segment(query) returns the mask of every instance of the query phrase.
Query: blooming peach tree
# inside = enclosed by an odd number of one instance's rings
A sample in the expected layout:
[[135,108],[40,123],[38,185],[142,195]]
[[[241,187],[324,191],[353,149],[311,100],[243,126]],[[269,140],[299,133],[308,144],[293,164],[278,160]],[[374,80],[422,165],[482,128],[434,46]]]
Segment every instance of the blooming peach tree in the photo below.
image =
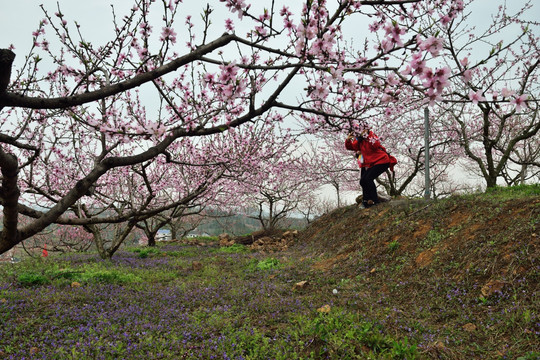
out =
[[[527,15],[535,10],[535,4],[529,1],[519,10],[511,12],[505,4],[500,5],[497,12],[485,28],[473,24],[472,17],[479,14],[464,11],[462,15],[449,22],[430,22],[428,17],[421,20],[421,29],[416,40],[420,49],[428,49],[438,62],[438,68],[430,68],[421,56],[415,54],[413,63],[401,75],[408,77],[417,72],[422,83],[413,81],[414,86],[430,86],[427,92],[420,88],[420,100],[427,94],[429,102],[432,107],[433,132],[442,133],[456,145],[446,151],[454,155],[454,162],[465,157],[472,164],[468,167],[483,179],[487,187],[495,186],[498,179],[505,178],[509,184],[517,172],[519,178],[524,178],[538,167],[538,153],[530,150],[538,147],[540,124],[538,113],[540,62],[540,24],[536,19],[530,20]],[[469,1],[463,4],[468,7],[475,2]],[[415,104],[411,100],[404,103]]]
[[[16,47],[0,50],[0,168],[2,175],[0,202],[3,208],[3,227],[0,237],[0,252],[4,252],[53,224],[97,224],[110,221],[91,212],[75,221],[72,215],[82,202],[115,178],[128,177],[147,162],[186,163],[203,167],[211,166],[204,157],[185,157],[185,151],[176,152],[174,147],[195,148],[205,138],[205,146],[219,140],[220,134],[234,131],[239,139],[249,139],[250,123],[265,126],[282,123],[288,114],[297,114],[308,132],[330,129],[349,129],[367,121],[370,108],[382,105],[403,86],[414,85],[410,79],[396,75],[406,65],[411,77],[417,76],[423,56],[435,56],[439,46],[437,41],[417,36],[419,20],[427,16],[450,24],[462,9],[460,1],[439,1],[430,8],[418,0],[329,1],[307,0],[296,11],[272,1],[269,7],[251,6],[240,0],[222,0],[213,7],[202,8],[202,22],[197,22],[183,10],[188,6],[180,1],[135,0],[132,7],[120,18],[114,10],[109,40],[89,40],[84,33],[90,31],[63,15],[60,4],[55,11],[43,7],[44,17],[32,37],[33,47],[21,63],[14,63]],[[435,97],[443,90],[448,73],[442,70],[434,72],[431,81],[422,83],[424,91]],[[350,44],[343,31],[350,24],[365,24],[365,42],[359,48]],[[218,28],[211,20],[224,5],[235,15]],[[393,54],[403,54],[401,62],[388,62]],[[33,220],[23,225],[18,220],[22,214]],[[222,155],[235,153],[224,148]],[[244,146],[259,146],[255,141]],[[227,144],[233,150],[237,143]],[[136,215],[126,221],[137,221]],[[407,54],[415,54],[411,61]]]

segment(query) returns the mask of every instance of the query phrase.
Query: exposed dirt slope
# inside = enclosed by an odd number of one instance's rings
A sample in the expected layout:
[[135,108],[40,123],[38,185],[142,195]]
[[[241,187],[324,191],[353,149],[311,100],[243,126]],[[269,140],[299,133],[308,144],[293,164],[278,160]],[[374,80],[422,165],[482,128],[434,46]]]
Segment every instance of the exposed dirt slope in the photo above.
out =
[[507,199],[507,195],[485,195],[454,197],[440,201],[406,200],[393,201],[368,209],[360,209],[354,206],[339,209],[320,218],[300,234],[299,243],[310,258],[315,259],[311,270],[326,277],[333,287],[339,287],[341,296],[335,301],[349,308],[353,304],[361,312],[393,328],[397,335],[419,339],[431,336],[428,347],[423,349],[423,357],[441,359],[491,359],[514,358],[532,352],[523,359],[536,358],[540,333],[540,195]]
[[441,201],[399,200],[368,209],[361,209],[355,206],[339,209],[322,217],[301,233],[301,243],[309,243],[328,257],[318,265],[322,269],[330,270],[350,276],[356,276],[356,268],[346,267],[360,258],[374,268],[394,265],[397,257],[407,256],[396,276],[404,277],[416,272],[429,272],[437,276],[460,277],[474,269],[482,269],[482,275],[476,279],[481,280],[537,272],[540,237],[540,196],[501,201],[496,199],[462,198],[452,198]]

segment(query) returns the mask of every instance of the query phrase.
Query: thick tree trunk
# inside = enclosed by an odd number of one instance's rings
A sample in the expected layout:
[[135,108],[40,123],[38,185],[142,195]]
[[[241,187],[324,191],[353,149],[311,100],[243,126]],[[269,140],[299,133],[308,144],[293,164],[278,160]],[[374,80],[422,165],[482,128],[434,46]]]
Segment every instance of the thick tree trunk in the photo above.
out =
[[11,50],[5,49],[0,49],[0,94],[5,92],[10,82],[12,64],[15,58],[15,54]]
[[[5,152],[0,147],[0,167],[2,175],[2,182],[0,190],[0,197],[2,197],[4,210],[3,229],[0,236],[0,254],[9,250],[19,242],[20,235],[17,229],[18,223],[18,201],[20,193],[17,183],[18,173],[18,159],[13,155]],[[12,64],[15,58],[15,54],[11,50],[5,49],[0,49],[0,94],[5,93],[10,80]],[[0,106],[0,110],[4,107]]]
[[2,198],[3,210],[3,228],[0,234],[0,253],[6,252],[19,242],[20,235],[17,228],[18,224],[18,200],[20,195],[20,191],[17,184],[18,174],[19,171],[17,158],[13,155],[5,152],[0,147],[0,167],[2,175],[2,181],[0,191],[0,197]]
[[148,235],[148,246],[150,247],[154,247],[156,246],[155,233],[154,234]]
[[496,186],[497,184],[497,176],[488,176],[485,178],[486,182],[487,188],[492,188]]

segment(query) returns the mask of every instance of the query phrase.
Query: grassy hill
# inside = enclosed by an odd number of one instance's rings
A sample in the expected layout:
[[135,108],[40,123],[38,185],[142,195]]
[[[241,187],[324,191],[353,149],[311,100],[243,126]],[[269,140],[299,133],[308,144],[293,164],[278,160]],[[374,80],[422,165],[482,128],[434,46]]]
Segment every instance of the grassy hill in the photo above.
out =
[[[310,252],[308,256],[320,259],[313,264],[313,269],[321,272],[343,290],[340,303],[350,305],[352,301],[363,312],[392,328],[394,333],[424,339],[426,358],[447,358],[540,359],[540,337],[540,185],[512,188],[497,188],[485,194],[454,197],[439,201],[407,200],[396,201],[365,210],[352,206],[337,210],[323,217],[303,232],[299,242]],[[538,351],[525,357],[528,349]]]
[[349,206],[323,216],[300,233],[291,247],[282,252],[254,251],[240,244],[225,247],[208,240],[187,244],[162,244],[154,248],[129,247],[121,250],[110,260],[103,260],[94,252],[26,259],[19,263],[0,265],[0,358],[26,359],[314,359],[510,359],[527,360],[540,359],[539,345],[540,329],[539,274],[540,185],[497,190],[485,194],[454,197],[439,201],[397,200],[368,209]]

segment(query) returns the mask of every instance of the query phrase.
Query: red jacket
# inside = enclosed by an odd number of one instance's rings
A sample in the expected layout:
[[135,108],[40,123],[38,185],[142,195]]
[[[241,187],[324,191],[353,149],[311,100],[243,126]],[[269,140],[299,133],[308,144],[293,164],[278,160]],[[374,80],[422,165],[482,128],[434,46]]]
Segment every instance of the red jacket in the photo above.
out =
[[361,139],[355,137],[346,139],[345,144],[346,149],[361,152],[363,159],[363,163],[359,166],[369,168],[381,164],[390,164],[391,169],[393,169],[393,165],[397,163],[397,160],[392,156],[388,154],[386,150],[381,144],[378,137],[371,131],[369,131],[367,138]]

